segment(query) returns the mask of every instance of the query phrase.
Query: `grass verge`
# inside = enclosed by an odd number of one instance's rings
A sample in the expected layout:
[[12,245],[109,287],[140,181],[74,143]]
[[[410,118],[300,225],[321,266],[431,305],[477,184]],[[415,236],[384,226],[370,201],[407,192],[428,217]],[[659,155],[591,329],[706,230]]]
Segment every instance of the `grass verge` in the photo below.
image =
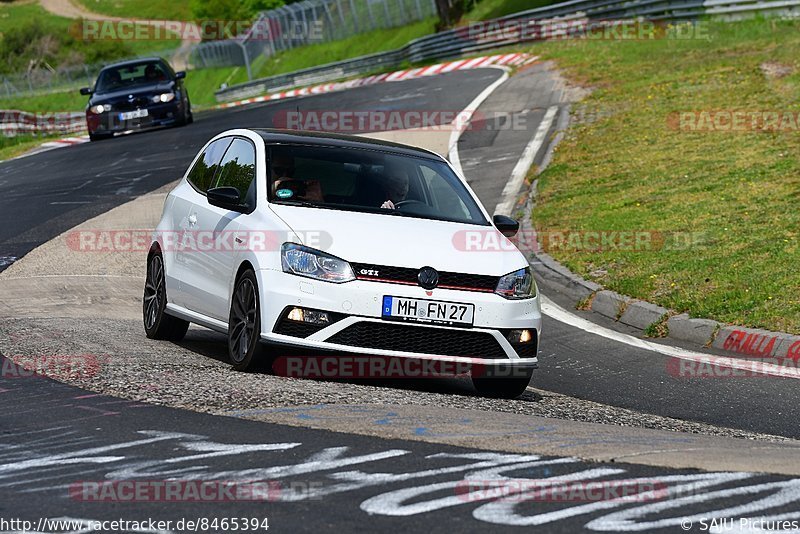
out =
[[[547,170],[540,177],[540,198],[532,217],[538,231],[655,232],[652,245],[640,251],[607,246],[602,250],[578,246],[551,247],[550,253],[570,269],[613,290],[694,315],[742,325],[800,333],[800,277],[797,266],[800,217],[800,136],[791,123],[780,131],[685,131],[670,122],[671,113],[726,110],[800,112],[800,22],[758,19],[740,23],[707,23],[707,39],[627,41],[578,41],[542,43],[532,50],[544,58],[555,60],[569,78],[596,90],[573,111],[574,121]],[[667,239],[668,246],[661,246],[661,235],[693,236],[687,247]]]
[[20,155],[32,149],[49,140],[65,137],[65,134],[55,134],[47,136],[22,135],[12,137],[0,136],[0,162]]
[[192,18],[189,2],[179,0],[168,2],[160,0],[77,0],[77,2],[87,10],[95,13],[117,17],[156,20],[175,20],[186,21]]

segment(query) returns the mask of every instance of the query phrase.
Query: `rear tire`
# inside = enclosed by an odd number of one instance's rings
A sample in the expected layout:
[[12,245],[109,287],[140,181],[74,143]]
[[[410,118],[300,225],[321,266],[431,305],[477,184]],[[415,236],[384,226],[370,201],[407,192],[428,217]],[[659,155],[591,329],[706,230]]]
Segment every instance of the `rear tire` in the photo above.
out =
[[143,301],[143,320],[147,337],[152,339],[167,340],[176,342],[183,339],[189,327],[189,322],[172,316],[165,313],[166,301],[166,291],[163,259],[160,250],[155,250],[148,256],[148,266]]
[[235,285],[231,301],[228,328],[228,345],[229,357],[234,369],[238,371],[245,371],[252,370],[256,365],[265,363],[265,349],[260,340],[260,300],[256,275],[253,270],[249,269],[240,275]]
[[103,140],[109,139],[114,136],[112,135],[114,134],[94,134],[90,133],[89,136],[91,142],[95,142]]
[[527,369],[511,367],[496,369],[490,366],[486,366],[479,369],[479,376],[475,375],[477,369],[473,368],[471,379],[474,387],[483,396],[511,399],[516,398],[524,393],[531,380],[534,369],[532,368]]

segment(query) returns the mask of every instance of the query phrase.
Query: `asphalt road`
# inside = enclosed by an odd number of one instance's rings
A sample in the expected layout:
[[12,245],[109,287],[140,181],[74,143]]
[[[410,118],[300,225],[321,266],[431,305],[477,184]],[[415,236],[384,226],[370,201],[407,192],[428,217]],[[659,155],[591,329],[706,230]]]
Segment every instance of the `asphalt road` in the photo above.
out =
[[[497,530],[511,522],[517,525],[546,524],[549,532],[571,532],[587,527],[591,530],[677,530],[682,517],[693,511],[722,514],[727,506],[753,501],[760,490],[722,492],[705,506],[695,494],[692,505],[654,508],[628,502],[477,502],[456,493],[466,473],[473,479],[495,479],[499,473],[514,478],[579,477],[619,478],[646,477],[669,485],[690,481],[691,473],[616,464],[610,466],[547,458],[515,457],[415,442],[384,440],[252,422],[142,405],[94,395],[43,379],[16,380],[3,377],[0,386],[5,409],[0,416],[2,432],[0,476],[0,516],[33,519],[44,516],[88,519],[139,518],[143,515],[162,520],[195,517],[269,517],[270,526],[296,531],[363,528],[367,520],[370,529],[449,531]],[[275,113],[288,109],[461,109],[500,74],[496,71],[478,70],[250,107],[200,116],[194,125],[51,151],[0,165],[0,257],[18,257],[78,223],[179,177],[202,142],[221,130],[239,126],[270,126]],[[764,378],[692,381],[668,376],[665,357],[604,339],[546,318],[540,369],[533,379],[537,387],[645,412],[794,437],[800,433],[789,410],[796,395],[792,382]],[[164,480],[167,476],[182,480],[278,480],[277,496],[258,502],[190,503],[97,503],[68,493],[85,482],[108,480]],[[467,133],[461,144],[464,162],[470,151],[521,150],[537,125],[529,122],[530,129],[495,135]],[[501,191],[512,156],[501,163],[465,166],[468,177],[489,207],[491,191]],[[745,475],[746,483],[708,474],[714,489],[783,480]],[[791,500],[765,500],[773,514],[797,510],[797,486],[790,486]],[[741,513],[758,514],[760,506],[751,506]],[[561,297],[542,288],[557,303]]]
[[[623,464],[586,463],[573,459],[499,453],[412,441],[391,440],[256,422],[147,405],[94,394],[41,377],[13,377],[15,365],[1,357],[0,395],[4,405],[0,451],[0,533],[23,530],[1,521],[28,520],[40,532],[187,532],[195,529],[179,522],[234,518],[258,524],[249,531],[264,532],[264,522],[276,532],[374,531],[379,532],[506,532],[537,526],[549,532],[612,531],[675,532],[687,519],[695,522],[694,533],[703,531],[700,521],[715,517],[758,517],[761,511],[797,518],[800,479],[742,473],[702,473]],[[98,529],[95,522],[116,520],[143,523]],[[229,532],[234,529],[212,524],[205,532]],[[491,492],[507,491],[505,499],[490,501]],[[39,520],[80,521],[69,527]],[[173,524],[146,525],[150,519]],[[169,494],[164,484],[168,479],[172,485]]]
[[310,112],[331,110],[352,111],[375,110],[460,111],[485,87],[500,76],[501,72],[492,68],[472,71],[456,71],[444,75],[359,88],[348,91],[247,106],[208,114],[197,114],[195,123],[187,127],[160,130],[114,138],[105,142],[89,143],[58,149],[16,160],[0,163],[0,270],[35,247],[79,223],[179,178],[203,144],[217,133],[236,127],[273,127],[276,123],[285,124],[286,111]]
[[[183,173],[200,145],[215,134],[228,128],[272,126],[274,118],[293,110],[460,110],[469,104],[482,90],[500,76],[500,70],[477,69],[297,99],[253,105],[202,115],[192,126],[143,133],[51,151],[0,164],[0,257],[19,257],[41,243],[91,217],[176,179]],[[800,439],[800,427],[795,423],[792,409],[797,390],[793,380],[763,377],[741,378],[689,378],[672,376],[667,370],[668,357],[612,341],[545,317],[540,369],[531,383],[539,388],[642,412]],[[509,79],[478,108],[487,124],[465,132],[458,145],[465,176],[490,210],[496,204],[517,158],[536,130],[544,109],[559,102],[562,89],[543,68],[534,67]],[[626,331],[625,327],[593,314],[577,313],[616,330]],[[565,307],[572,307],[558,292],[543,286],[544,293]],[[685,346],[702,353],[703,348]]]

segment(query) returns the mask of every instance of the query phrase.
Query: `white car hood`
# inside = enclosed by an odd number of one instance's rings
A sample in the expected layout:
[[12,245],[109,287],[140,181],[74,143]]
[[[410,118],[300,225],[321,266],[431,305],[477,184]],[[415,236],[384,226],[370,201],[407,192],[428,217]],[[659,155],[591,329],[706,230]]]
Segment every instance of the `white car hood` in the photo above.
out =
[[441,271],[500,276],[527,266],[526,258],[492,226],[483,226],[407,217],[275,204],[269,206],[299,237],[302,244],[319,249],[351,262],[385,266],[417,268],[429,266]]

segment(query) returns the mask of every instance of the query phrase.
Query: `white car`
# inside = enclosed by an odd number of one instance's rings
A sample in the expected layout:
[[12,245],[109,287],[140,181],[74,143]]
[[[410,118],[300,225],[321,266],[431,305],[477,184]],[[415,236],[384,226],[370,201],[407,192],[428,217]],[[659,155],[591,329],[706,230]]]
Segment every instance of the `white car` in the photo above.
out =
[[237,129],[218,134],[203,147],[178,185],[169,194],[150,248],[143,306],[145,330],[149,338],[181,340],[190,322],[227,334],[230,358],[236,370],[246,370],[282,345],[331,354],[453,362],[471,366],[474,386],[483,394],[513,397],[523,393],[536,366],[541,327],[540,303],[530,267],[523,254],[506,239],[517,233],[519,223],[505,216],[490,216],[467,184],[440,155],[418,148],[358,137],[290,131]]

